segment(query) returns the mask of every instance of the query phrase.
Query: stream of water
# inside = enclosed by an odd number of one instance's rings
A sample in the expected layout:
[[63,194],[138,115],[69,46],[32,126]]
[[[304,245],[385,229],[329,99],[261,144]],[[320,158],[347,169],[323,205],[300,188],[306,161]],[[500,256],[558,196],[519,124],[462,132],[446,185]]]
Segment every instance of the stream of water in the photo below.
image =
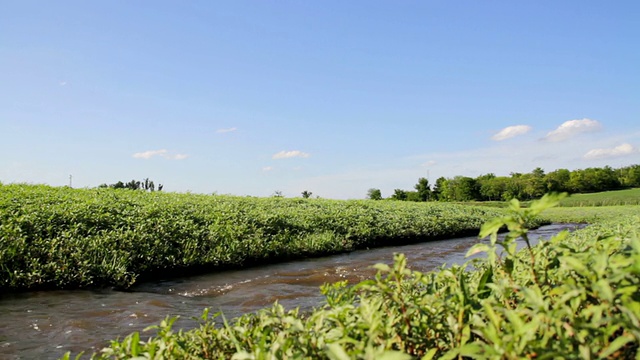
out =
[[[175,327],[192,328],[196,323],[191,319],[201,315],[204,308],[223,312],[228,319],[269,306],[276,300],[288,308],[312,309],[323,300],[318,288],[324,283],[347,280],[352,284],[371,277],[376,273],[370,266],[381,262],[391,264],[394,253],[405,253],[410,268],[421,271],[433,270],[445,264],[463,263],[468,249],[480,240],[474,236],[402,246],[378,248],[319,258],[308,259],[241,270],[227,271],[185,278],[143,283],[127,292],[108,290],[90,290],[32,292],[0,296],[0,359],[57,359],[69,350],[74,355],[82,351],[92,353],[107,345],[109,341],[158,323],[167,316],[181,315]],[[582,225],[568,224],[544,226],[529,233],[534,243],[540,238],[548,238],[564,229],[572,230]],[[152,336],[150,332],[142,334],[142,338]]]

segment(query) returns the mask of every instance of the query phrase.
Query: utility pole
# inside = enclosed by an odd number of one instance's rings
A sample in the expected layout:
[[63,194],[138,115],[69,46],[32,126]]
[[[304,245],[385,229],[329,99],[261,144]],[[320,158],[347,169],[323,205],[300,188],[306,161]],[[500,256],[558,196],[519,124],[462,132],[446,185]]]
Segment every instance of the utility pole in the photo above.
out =
[[69,186],[71,189],[72,185],[72,176],[70,173],[69,178]]

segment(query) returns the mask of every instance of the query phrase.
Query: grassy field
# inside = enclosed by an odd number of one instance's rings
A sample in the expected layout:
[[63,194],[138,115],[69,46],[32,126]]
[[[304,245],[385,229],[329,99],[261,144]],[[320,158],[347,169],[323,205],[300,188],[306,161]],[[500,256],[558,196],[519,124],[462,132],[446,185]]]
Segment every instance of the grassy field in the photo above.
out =
[[[542,202],[487,223],[481,231],[492,240],[477,244],[469,253],[485,252],[487,258],[474,260],[471,271],[465,266],[455,266],[426,273],[410,271],[402,254],[396,255],[394,265],[377,265],[379,272],[375,278],[350,287],[347,283],[327,284],[322,289],[327,301],[313,312],[304,314],[278,305],[228,321],[220,314],[204,312],[198,329],[177,332],[171,328],[175,318],[168,318],[153,329],[156,334],[148,339],[139,333],[134,333],[92,356],[97,359],[145,358],[216,359],[444,359],[638,359],[640,340],[640,237],[640,217],[635,206],[619,207],[611,214],[612,207],[599,207],[584,213],[565,208],[545,212],[551,219],[563,213],[574,221],[594,221],[591,226],[571,234],[564,232],[529,249],[515,253],[514,238],[527,236],[523,223],[537,212],[555,203],[546,197]],[[505,241],[499,243],[494,236],[500,227],[506,225],[510,231]]]
[[[584,207],[607,206],[640,205],[640,188],[629,189],[585,194],[574,194],[565,198],[560,202],[559,206],[564,207]],[[456,202],[462,205],[481,206],[499,208],[504,208],[508,207],[509,201],[470,201],[466,202]],[[521,201],[522,206],[528,206],[532,201]]]
[[138,281],[153,277],[177,276],[232,267],[240,267],[312,256],[318,256],[370,247],[476,234],[482,223],[499,214],[498,210],[441,203],[427,204],[423,203],[267,198],[236,197],[104,189],[76,189],[26,185],[0,185],[0,291],[113,286],[125,288]]
[[550,209],[544,213],[544,217],[550,221],[554,222],[569,223],[598,223],[604,221],[608,221],[635,215],[640,215],[640,206],[636,205],[627,205],[625,206],[608,206],[604,208],[600,206],[588,207],[558,207]]
[[636,205],[640,205],[640,188],[630,189],[586,194],[575,194],[561,201],[560,206],[573,207],[580,207],[585,206],[589,207],[596,206]]

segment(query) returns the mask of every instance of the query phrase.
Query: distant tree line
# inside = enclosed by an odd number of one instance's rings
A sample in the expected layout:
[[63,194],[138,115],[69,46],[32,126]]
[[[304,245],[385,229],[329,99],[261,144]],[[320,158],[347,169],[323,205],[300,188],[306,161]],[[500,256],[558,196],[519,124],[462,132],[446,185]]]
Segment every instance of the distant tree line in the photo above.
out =
[[[492,173],[481,175],[475,178],[460,176],[449,178],[442,177],[438,178],[432,188],[426,178],[420,178],[414,187],[415,191],[397,190],[387,199],[407,201],[500,201],[515,198],[521,200],[529,200],[539,198],[547,192],[587,193],[640,187],[640,165],[633,165],[615,169],[610,167],[581,169],[570,171],[566,169],[560,169],[545,174],[544,170],[538,167],[529,173],[512,173],[508,176],[497,176]],[[368,189],[367,198],[374,200],[379,200],[383,199],[379,189]]]
[[[101,188],[125,189],[136,190],[151,191],[156,191],[156,187],[153,181],[149,180],[149,178],[145,178],[143,181],[132,180],[126,183],[119,181],[113,184],[102,184],[97,187]],[[157,191],[162,191],[164,185],[158,184]]]

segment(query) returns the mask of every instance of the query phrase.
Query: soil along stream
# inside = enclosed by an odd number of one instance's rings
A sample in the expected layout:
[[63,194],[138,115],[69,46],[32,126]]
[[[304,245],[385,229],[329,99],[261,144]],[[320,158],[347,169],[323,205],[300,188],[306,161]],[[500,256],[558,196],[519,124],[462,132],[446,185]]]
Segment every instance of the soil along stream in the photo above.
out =
[[[352,284],[371,277],[375,272],[370,266],[379,262],[392,263],[392,253],[399,252],[406,254],[409,266],[414,270],[430,271],[444,264],[463,263],[465,254],[470,247],[479,241],[475,236],[410,245],[359,251],[329,257],[310,259],[236,271],[229,271],[193,277],[145,283],[135,287],[129,292],[105,290],[99,291],[53,291],[18,294],[0,297],[0,359],[57,359],[69,350],[75,355],[81,351],[93,352],[106,345],[108,341],[158,323],[168,315],[181,315],[176,327],[190,328],[196,326],[191,317],[199,317],[206,306],[213,311],[223,311],[226,317],[230,318],[265,307],[277,300],[287,308],[296,307],[309,310],[323,301],[318,287],[324,283],[347,280]],[[547,238],[564,229],[574,229],[583,225],[547,225],[529,233],[535,243],[539,237]]]

